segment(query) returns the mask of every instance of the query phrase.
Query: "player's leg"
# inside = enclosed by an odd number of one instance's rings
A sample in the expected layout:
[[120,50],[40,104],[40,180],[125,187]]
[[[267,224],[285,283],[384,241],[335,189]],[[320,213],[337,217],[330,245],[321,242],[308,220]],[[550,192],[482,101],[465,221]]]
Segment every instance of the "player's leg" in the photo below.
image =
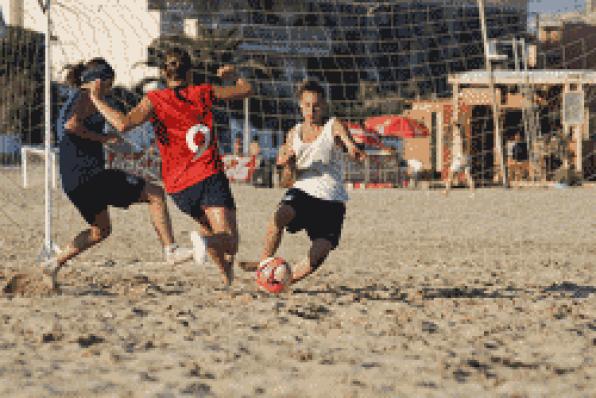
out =
[[309,250],[308,256],[294,266],[292,270],[292,284],[298,282],[318,269],[327,257],[333,248],[333,245],[328,239],[320,238],[313,241]]
[[166,262],[172,265],[192,259],[192,250],[189,248],[180,247],[176,244],[175,240],[165,192],[162,187],[150,182],[146,182],[139,197],[139,202],[148,203],[151,222],[162,245]]
[[444,193],[446,197],[449,193],[451,189],[453,179],[455,172],[453,167],[450,167],[448,171],[447,179],[445,184],[445,188]]
[[93,218],[89,228],[80,232],[64,249],[58,256],[45,261],[42,265],[42,270],[45,275],[51,279],[52,288],[57,287],[57,275],[59,271],[65,264],[69,260],[104,240],[111,234],[111,224],[108,209],[106,207],[93,217],[89,215],[85,217],[88,221]]
[[293,267],[293,274],[292,283],[296,283],[317,270],[325,260],[331,251],[338,246],[344,221],[346,208],[344,202],[326,201],[312,198],[308,204],[311,211],[307,217],[305,216],[306,231],[312,242],[307,257]]
[[465,177],[472,193],[475,191],[475,184],[471,174],[471,168],[468,166],[466,166],[465,169]]
[[120,170],[106,170],[103,179],[103,184],[109,192],[107,202],[107,204],[127,209],[131,204],[140,203],[147,203],[151,221],[162,246],[165,258],[168,263],[173,265],[191,259],[192,255],[192,250],[188,248],[181,248],[176,245],[173,232],[165,194],[163,188],[140,177],[125,172]]
[[212,259],[220,269],[225,284],[230,285],[233,280],[233,256],[237,253],[238,247],[238,235],[236,221],[236,210],[231,208],[219,207],[208,207],[203,210],[208,223],[208,228],[200,222],[203,241],[207,251]]
[[69,199],[79,212],[90,228],[82,231],[69,243],[59,255],[49,260],[49,264],[53,262],[55,266],[60,267],[70,259],[105,239],[111,234],[111,226],[109,214],[107,206],[106,190],[102,183],[103,173],[100,173],[81,185],[73,191],[66,193]]
[[189,207],[187,213],[199,222],[199,233],[195,232],[191,233],[195,255],[195,261],[202,263],[208,253],[220,269],[226,286],[233,282],[233,259],[238,249],[239,238],[236,215],[236,206],[228,179],[223,172],[211,176],[192,187],[186,196],[187,206],[178,199],[177,204],[182,208]]
[[67,261],[104,240],[111,234],[111,223],[108,209],[106,208],[96,215],[93,222],[89,228],[80,232],[66,247],[60,254],[57,259],[59,264],[62,265]]
[[[238,249],[239,235],[237,225],[236,214],[235,210],[228,215],[229,219],[229,225],[231,240],[232,244],[229,244],[224,247],[224,253],[227,259],[233,259]],[[210,238],[215,235],[211,227],[210,222],[204,212],[202,215],[194,218],[198,223],[198,232],[200,236],[204,239]]]
[[265,241],[261,256],[261,260],[274,256],[280,245],[284,229],[295,218],[296,213],[293,207],[287,204],[281,204],[276,210],[268,224],[265,239]]
[[159,186],[147,181],[139,197],[138,202],[144,203],[148,203],[151,222],[157,234],[162,246],[166,247],[174,243],[173,231],[164,190]]
[[[285,229],[292,234],[304,229],[304,224],[301,216],[308,215],[305,210],[308,206],[308,195],[298,189],[290,188],[284,195],[276,210],[271,217],[268,223],[265,235],[263,248],[261,254],[261,261],[267,258],[274,256],[278,249]],[[258,260],[253,262],[240,262],[240,267],[246,271],[257,271],[259,264]]]

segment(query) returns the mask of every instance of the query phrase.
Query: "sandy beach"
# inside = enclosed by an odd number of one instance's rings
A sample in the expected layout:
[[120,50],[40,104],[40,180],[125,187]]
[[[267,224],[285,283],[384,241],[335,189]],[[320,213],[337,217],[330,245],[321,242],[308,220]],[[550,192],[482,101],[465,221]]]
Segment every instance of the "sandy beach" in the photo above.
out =
[[[198,266],[191,262],[172,267],[162,262],[161,251],[145,206],[139,204],[128,211],[112,209],[113,235],[105,242],[71,262],[60,275],[62,294],[49,293],[39,282],[35,264],[43,239],[43,200],[42,169],[32,169],[30,189],[21,189],[19,169],[0,169],[0,261],[0,397],[394,397],[596,397],[596,188],[588,186],[570,189],[480,189],[472,199],[467,190],[455,189],[448,198],[437,190],[352,190],[340,245],[316,274],[293,287],[292,291],[277,297],[258,292],[253,275],[237,268],[235,285],[225,290],[213,263]],[[234,185],[241,239],[238,260],[256,260],[261,248],[265,224],[284,191]],[[53,219],[58,245],[63,245],[84,227],[84,221],[60,191],[56,189]],[[278,253],[292,263],[301,259],[310,243],[304,233],[286,236]],[[177,242],[188,247],[193,222],[169,202]]]

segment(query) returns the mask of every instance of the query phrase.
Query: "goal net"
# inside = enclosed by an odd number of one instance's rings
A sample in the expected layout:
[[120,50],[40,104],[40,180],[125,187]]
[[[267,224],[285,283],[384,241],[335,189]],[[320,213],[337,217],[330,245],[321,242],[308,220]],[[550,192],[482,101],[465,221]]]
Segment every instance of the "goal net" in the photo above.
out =
[[[216,103],[214,112],[215,126],[224,153],[232,152],[234,139],[242,136],[244,152],[253,138],[259,142],[263,158],[273,157],[287,130],[300,119],[295,94],[296,85],[306,77],[318,78],[324,84],[333,116],[364,126],[368,118],[382,114],[407,119],[395,128],[393,119],[372,128],[393,151],[379,167],[387,181],[398,178],[395,170],[410,160],[420,161],[429,179],[445,180],[456,153],[461,152],[478,184],[499,183],[504,175],[500,165],[518,181],[568,181],[594,178],[594,69],[596,56],[595,33],[586,33],[591,20],[558,15],[533,27],[526,0],[485,0],[486,42],[492,73],[487,72],[480,9],[478,0],[370,1],[321,0],[313,1],[268,0],[177,1],[173,0],[123,1],[62,0],[52,3],[51,43],[52,97],[51,109],[54,122],[69,89],[64,83],[64,67],[101,55],[115,67],[116,77],[112,98],[122,110],[130,110],[147,91],[160,86],[158,64],[166,49],[175,45],[189,50],[193,61],[193,81],[218,83],[215,72],[223,63],[234,63],[254,87],[254,95],[246,102]],[[22,145],[33,146],[43,143],[44,119],[44,14],[37,0],[0,1],[2,16],[0,31],[0,143],[2,164],[19,164]],[[128,144],[107,148],[109,166],[129,169],[151,178],[159,178],[159,162],[150,125],[143,125],[127,135]],[[354,182],[364,179],[365,170],[355,171],[354,166],[346,176]],[[537,69],[558,69],[559,73],[541,72]],[[494,117],[493,94],[497,104],[498,117]],[[53,147],[58,142],[53,125]]]

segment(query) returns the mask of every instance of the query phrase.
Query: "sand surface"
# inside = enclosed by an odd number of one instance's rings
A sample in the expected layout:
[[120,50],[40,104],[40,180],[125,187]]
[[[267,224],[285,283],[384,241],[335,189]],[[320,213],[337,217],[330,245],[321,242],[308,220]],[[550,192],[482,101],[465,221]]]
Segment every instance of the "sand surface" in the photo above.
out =
[[[76,259],[60,275],[62,294],[53,294],[42,285],[34,266],[43,238],[43,190],[40,169],[32,171],[31,189],[22,190],[18,170],[1,169],[0,174],[0,397],[9,397],[411,397],[480,396],[511,397],[596,397],[596,188],[510,190],[484,189],[470,199],[468,191],[454,190],[447,199],[438,191],[352,191],[340,246],[316,274],[296,286],[291,293],[276,297],[257,291],[252,275],[238,270],[233,288],[224,290],[215,266],[187,263],[174,267],[165,265],[145,206],[139,205],[128,211],[112,210],[113,234],[107,241]],[[264,225],[283,191],[234,186],[241,237],[239,260],[252,260],[260,253]],[[58,244],[62,245],[85,226],[82,219],[60,191],[56,191],[54,219]],[[292,263],[300,259],[309,247],[305,234],[285,235],[279,254]],[[169,202],[178,242],[188,246],[193,223]]]

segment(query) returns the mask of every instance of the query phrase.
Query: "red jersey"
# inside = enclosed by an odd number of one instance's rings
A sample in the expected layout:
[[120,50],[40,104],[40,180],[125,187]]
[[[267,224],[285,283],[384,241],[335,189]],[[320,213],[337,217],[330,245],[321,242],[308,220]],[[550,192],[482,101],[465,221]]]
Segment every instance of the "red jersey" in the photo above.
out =
[[[149,92],[147,96],[152,104],[155,116],[152,120],[162,161],[162,176],[166,191],[172,193],[181,191],[223,170],[223,166],[217,144],[217,137],[212,130],[212,85],[204,84],[181,88],[177,93],[171,88]],[[206,150],[198,157],[192,147],[201,146],[204,142],[204,137],[197,125],[206,126],[211,132],[210,143]]]

